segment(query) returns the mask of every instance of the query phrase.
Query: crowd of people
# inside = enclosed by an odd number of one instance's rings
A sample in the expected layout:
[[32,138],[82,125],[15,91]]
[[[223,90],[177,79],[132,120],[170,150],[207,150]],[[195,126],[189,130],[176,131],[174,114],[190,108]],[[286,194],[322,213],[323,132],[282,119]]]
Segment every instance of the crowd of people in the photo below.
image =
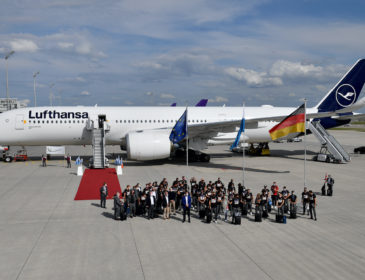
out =
[[[281,190],[275,181],[270,188],[265,184],[260,192],[254,195],[251,190],[240,183],[236,186],[232,178],[226,187],[219,177],[215,182],[210,181],[206,183],[204,179],[197,181],[194,177],[188,182],[184,176],[180,179],[176,178],[170,186],[165,177],[160,183],[155,182],[146,184],[143,188],[139,183],[132,187],[128,184],[122,193],[116,192],[113,197],[114,207],[114,219],[124,220],[138,216],[146,217],[148,219],[153,219],[161,215],[167,220],[178,212],[182,214],[182,222],[190,222],[191,215],[191,211],[195,211],[198,215],[200,219],[204,220],[208,223],[213,222],[217,223],[218,219],[222,219],[226,222],[230,221],[236,224],[240,224],[241,216],[254,216],[255,221],[259,222],[264,218],[269,218],[270,214],[275,214],[277,222],[283,222],[288,214],[290,218],[297,218],[297,205],[299,202],[294,190],[290,191],[284,185]],[[312,219],[317,220],[316,211],[317,199],[315,193],[305,187],[301,195],[302,215],[308,215]],[[108,196],[108,185],[105,183],[100,189],[101,207],[106,207],[106,199]],[[332,194],[333,190],[333,179],[326,182]]]

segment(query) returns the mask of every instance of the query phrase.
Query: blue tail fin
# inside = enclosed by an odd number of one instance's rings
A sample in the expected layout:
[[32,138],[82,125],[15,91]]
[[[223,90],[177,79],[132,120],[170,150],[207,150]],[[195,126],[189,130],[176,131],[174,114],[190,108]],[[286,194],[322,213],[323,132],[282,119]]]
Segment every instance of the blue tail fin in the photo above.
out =
[[350,106],[356,102],[360,94],[364,84],[365,80],[365,59],[360,59],[362,60],[357,61],[354,65],[344,76],[328,94],[320,101],[316,107],[319,112],[323,112],[334,111],[345,108]]
[[208,99],[202,99],[194,106],[199,107],[205,107],[207,105],[208,101]]
[[175,103],[173,103],[169,106],[176,107],[177,104]]

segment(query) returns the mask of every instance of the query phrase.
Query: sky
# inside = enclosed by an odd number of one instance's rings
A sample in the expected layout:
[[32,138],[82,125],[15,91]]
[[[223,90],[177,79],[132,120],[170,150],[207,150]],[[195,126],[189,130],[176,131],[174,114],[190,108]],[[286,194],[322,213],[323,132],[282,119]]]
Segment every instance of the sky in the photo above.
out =
[[186,0],[182,1],[147,0],[2,0],[0,12],[0,97],[6,97],[6,62],[4,57],[11,49],[16,52],[8,59],[9,95],[28,102],[28,106],[34,106],[33,73],[39,71],[36,81],[37,105],[50,105],[50,91],[54,94],[53,105],[137,106],[168,105],[175,102],[179,105],[193,105],[203,98],[208,98],[210,106],[240,106],[244,103],[248,106],[272,105],[277,106],[300,106],[302,98],[307,98],[309,106],[315,106],[357,60],[365,57],[365,19],[363,15],[365,1],[351,1],[233,0]]

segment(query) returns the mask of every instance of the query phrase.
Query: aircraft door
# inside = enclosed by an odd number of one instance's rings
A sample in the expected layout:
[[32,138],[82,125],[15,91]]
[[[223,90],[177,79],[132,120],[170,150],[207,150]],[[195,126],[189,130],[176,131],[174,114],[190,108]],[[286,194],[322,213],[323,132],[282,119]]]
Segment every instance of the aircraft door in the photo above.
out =
[[16,115],[15,124],[15,129],[18,130],[24,130],[24,115]]
[[98,115],[98,128],[104,128],[104,123],[106,120],[106,116],[104,115]]

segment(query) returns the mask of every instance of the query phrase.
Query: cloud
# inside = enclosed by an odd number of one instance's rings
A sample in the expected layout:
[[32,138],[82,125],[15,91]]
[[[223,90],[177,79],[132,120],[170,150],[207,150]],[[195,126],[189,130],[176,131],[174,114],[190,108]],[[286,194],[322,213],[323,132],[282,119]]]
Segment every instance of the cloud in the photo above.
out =
[[35,42],[31,40],[23,39],[16,39],[14,40],[9,42],[10,48],[15,51],[18,52],[36,52],[39,48]]
[[323,67],[319,66],[316,66],[312,64],[307,64],[307,65],[297,62],[293,62],[281,60],[277,60],[272,66],[269,73],[273,76],[281,77],[285,76],[292,77],[315,76],[320,75],[323,71]]
[[160,94],[160,97],[164,99],[171,99],[176,98],[174,95],[165,93],[161,93],[163,94]]
[[91,95],[90,92],[86,91],[82,91],[80,94],[80,95],[85,96],[90,96]]
[[159,81],[165,79],[173,77],[189,77],[193,75],[205,75],[214,72],[216,69],[213,59],[209,55],[198,53],[192,53],[185,52],[181,53],[161,55],[154,60],[150,61],[145,61],[134,64],[142,73],[141,77],[145,80]]
[[248,86],[255,87],[278,86],[283,84],[282,80],[278,77],[269,77],[267,73],[265,72],[257,72],[253,70],[242,68],[229,67],[224,70],[225,73],[234,79],[238,80],[239,81],[244,81]]
[[224,97],[218,96],[214,97],[216,98],[210,99],[209,98],[208,102],[213,103],[217,103],[228,102],[228,99]]
[[153,96],[154,95],[153,92],[149,91],[144,94],[148,96]]
[[61,49],[69,49],[74,47],[74,44],[70,42],[59,42],[58,45]]

